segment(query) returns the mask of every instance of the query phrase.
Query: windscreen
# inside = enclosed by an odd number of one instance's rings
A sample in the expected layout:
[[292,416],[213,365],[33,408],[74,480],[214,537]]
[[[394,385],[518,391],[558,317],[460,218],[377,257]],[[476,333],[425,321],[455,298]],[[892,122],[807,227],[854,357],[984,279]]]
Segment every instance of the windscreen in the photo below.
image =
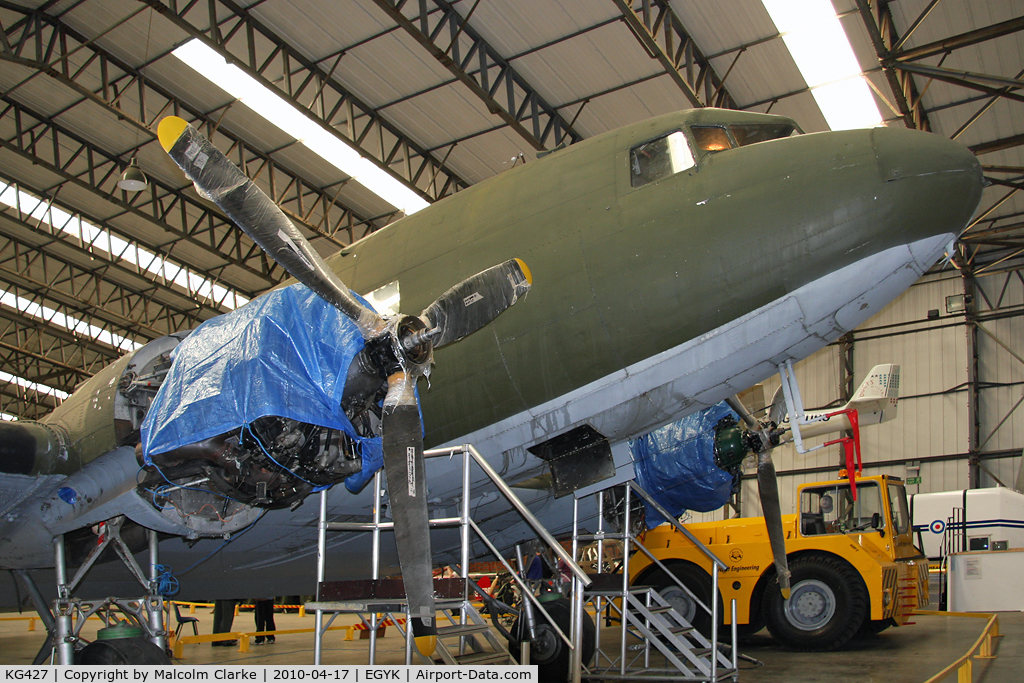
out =
[[732,148],[732,143],[725,128],[720,126],[692,126],[691,130],[698,149],[712,152],[723,151]]
[[733,124],[729,128],[738,145],[743,146],[788,137],[795,133],[795,129],[793,125],[787,123],[769,124],[762,124]]
[[890,483],[888,490],[892,518],[897,534],[904,534],[908,532],[909,528],[909,515],[907,499],[904,486],[900,484],[896,484]]
[[837,484],[803,489],[800,496],[800,512],[801,534],[806,535],[836,534],[882,528],[885,522],[882,500],[878,487],[874,482],[864,482],[857,485],[857,500],[854,501],[849,484]]
[[694,165],[694,159],[687,142],[682,132],[678,131],[634,147],[630,152],[631,175],[631,185],[636,188],[673,175]]

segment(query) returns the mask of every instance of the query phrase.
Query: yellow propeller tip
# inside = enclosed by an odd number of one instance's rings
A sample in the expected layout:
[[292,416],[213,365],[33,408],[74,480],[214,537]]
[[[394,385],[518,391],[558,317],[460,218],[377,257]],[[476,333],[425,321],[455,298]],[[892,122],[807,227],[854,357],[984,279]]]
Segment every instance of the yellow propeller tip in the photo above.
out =
[[781,589],[782,597],[783,595],[784,600],[790,600],[791,590],[790,588],[784,588],[786,589]]
[[169,152],[173,145],[181,136],[188,124],[184,119],[174,116],[167,116],[161,120],[158,126],[158,137],[161,145],[165,151]]
[[429,636],[424,636],[414,637],[415,644],[420,654],[427,657],[432,656],[436,648],[436,643],[437,639],[436,635],[431,635]]
[[529,268],[524,261],[518,258],[515,259],[522,271],[525,277],[527,282],[532,286],[532,274]]

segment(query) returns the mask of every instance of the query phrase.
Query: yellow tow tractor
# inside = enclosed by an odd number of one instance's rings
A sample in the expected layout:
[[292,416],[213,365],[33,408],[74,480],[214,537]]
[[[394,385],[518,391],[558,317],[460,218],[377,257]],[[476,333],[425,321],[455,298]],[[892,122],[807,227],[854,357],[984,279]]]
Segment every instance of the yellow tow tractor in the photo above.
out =
[[[737,603],[737,626],[741,634],[753,634],[766,625],[774,639],[792,649],[823,652],[843,645],[858,632],[877,633],[890,626],[908,624],[915,609],[928,603],[928,563],[922,553],[913,545],[908,504],[903,480],[892,476],[859,476],[799,486],[799,513],[782,517],[792,590],[790,600],[782,599],[764,517],[738,518],[717,522],[687,524],[686,528],[729,566],[719,574],[719,612],[730,625],[729,604],[733,598]],[[710,606],[711,564],[693,543],[669,524],[647,531],[642,544],[699,599]],[[709,633],[710,617],[663,569],[639,552],[630,561],[631,584],[655,586],[695,627]]]

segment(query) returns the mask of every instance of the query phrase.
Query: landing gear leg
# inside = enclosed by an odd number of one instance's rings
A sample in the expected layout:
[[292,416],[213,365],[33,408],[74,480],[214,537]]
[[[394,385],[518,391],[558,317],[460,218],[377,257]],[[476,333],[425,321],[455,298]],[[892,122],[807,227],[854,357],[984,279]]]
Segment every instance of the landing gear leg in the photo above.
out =
[[163,604],[163,600],[159,590],[159,580],[158,541],[157,532],[149,529],[149,561],[150,577],[146,599],[149,628],[149,641],[163,650],[167,650],[167,633],[165,628]]
[[[68,665],[79,663],[124,664],[170,664],[166,653],[167,639],[162,596],[159,591],[158,539],[155,531],[149,531],[149,571],[147,575],[135,560],[119,532],[125,518],[119,517],[105,522],[102,540],[94,548],[69,582],[63,535],[54,537],[54,546],[57,596],[52,614],[27,573],[18,573],[29,588],[41,617],[46,621],[50,637],[44,649],[52,648],[57,664]],[[71,595],[99,557],[110,545],[132,574],[146,590],[145,596],[137,599],[113,598],[86,602]],[[89,617],[113,607],[137,627],[136,635],[95,642],[81,651],[79,634]],[[45,661],[49,655],[42,650],[36,659]]]
[[47,602],[43,597],[36,584],[27,570],[19,569],[14,571],[15,575],[20,578],[28,593],[37,611],[47,630],[47,637],[32,664],[37,665],[45,664],[53,656],[53,636],[55,632],[55,623],[53,615]]
[[77,639],[73,627],[73,609],[70,598],[70,588],[68,584],[64,538],[62,534],[54,537],[55,562],[57,597],[55,601],[53,639],[56,652],[56,663],[60,665],[72,665],[74,661],[75,643]]

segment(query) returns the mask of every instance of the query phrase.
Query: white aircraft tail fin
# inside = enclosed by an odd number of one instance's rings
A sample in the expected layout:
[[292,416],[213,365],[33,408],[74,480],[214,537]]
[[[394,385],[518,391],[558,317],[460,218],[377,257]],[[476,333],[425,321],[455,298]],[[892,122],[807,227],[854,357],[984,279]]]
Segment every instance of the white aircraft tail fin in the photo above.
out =
[[880,364],[873,368],[857,390],[845,408],[857,408],[861,424],[878,424],[892,420],[896,417],[897,413],[900,377],[900,366],[895,364]]
[[[860,426],[879,424],[894,419],[897,415],[897,406],[900,376],[900,366],[895,364],[881,364],[873,367],[847,404],[837,409],[808,412],[805,419],[812,420],[824,415],[850,409],[857,409]],[[841,414],[829,419],[817,421],[799,428],[802,438],[843,431],[852,428],[847,415]]]

